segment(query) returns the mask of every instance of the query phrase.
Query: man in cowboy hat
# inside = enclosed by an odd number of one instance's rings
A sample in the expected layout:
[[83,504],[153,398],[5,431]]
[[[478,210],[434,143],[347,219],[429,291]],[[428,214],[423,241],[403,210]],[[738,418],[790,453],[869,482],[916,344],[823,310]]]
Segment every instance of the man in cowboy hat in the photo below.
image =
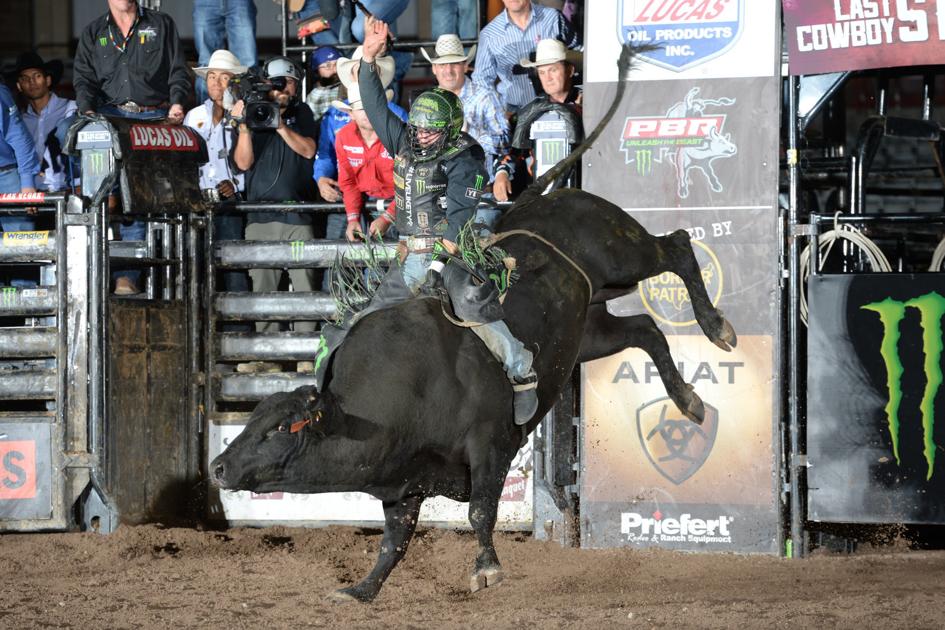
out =
[[[405,124],[387,110],[375,60],[386,48],[389,29],[384,22],[368,18],[363,53],[358,78],[365,110],[382,143],[395,158],[394,170],[396,223],[405,257],[399,269],[406,287],[413,293],[440,293],[443,289],[442,273],[448,260],[442,254],[460,254],[457,243],[460,230],[473,218],[486,178],[483,150],[470,135],[462,131],[463,123],[462,103],[454,92],[437,87],[422,93],[414,102]],[[511,332],[505,322],[500,319],[470,328],[502,364],[513,389],[516,422],[524,424],[537,409],[537,376],[532,368],[533,355]]]
[[63,65],[59,60],[46,62],[35,52],[22,53],[17,59],[14,72],[18,89],[28,101],[22,112],[23,121],[32,137],[37,156],[41,162],[41,170],[35,178],[35,186],[38,190],[51,191],[63,190],[68,186],[67,176],[69,168],[68,158],[60,152],[66,131],[76,112],[76,105],[74,101],[61,98],[52,91],[62,77]]
[[[313,173],[322,200],[333,203],[343,200],[342,193],[338,186],[338,158],[336,148],[336,137],[339,130],[351,121],[350,110],[338,107],[336,103],[328,108],[321,121],[318,148]],[[359,46],[350,58],[342,57],[336,60],[336,69],[339,79],[346,90],[357,85],[356,71],[364,50]],[[347,217],[342,214],[331,214],[327,216],[326,231],[326,238],[332,240],[342,239],[347,233]],[[379,57],[375,60],[383,86],[387,88],[393,79],[395,71],[395,61],[389,57]],[[404,122],[407,118],[407,112],[396,104],[388,100],[388,109]],[[325,290],[329,289],[330,278],[326,277],[323,284]]]
[[344,234],[348,241],[354,242],[363,238],[362,212],[369,206],[371,222],[367,233],[376,238],[384,234],[395,221],[393,210],[394,187],[393,178],[393,157],[379,140],[378,136],[365,112],[357,83],[348,85],[348,98],[346,103],[336,102],[335,106],[350,113],[351,121],[339,130],[336,139],[336,150],[339,170],[338,183],[344,201],[347,226]]
[[[462,100],[465,130],[478,142],[485,152],[485,166],[491,183],[493,179],[498,160],[508,152],[509,124],[496,91],[476,84],[466,76],[470,59],[474,57],[477,48],[474,44],[466,54],[459,38],[456,34],[445,34],[437,38],[433,56],[429,55],[425,49],[421,48],[422,55],[429,61],[438,86],[457,95]],[[476,221],[492,228],[500,213],[494,208],[478,208]]]
[[577,145],[583,138],[583,129],[581,125],[582,101],[582,91],[580,87],[573,85],[573,77],[582,57],[581,53],[567,49],[563,42],[551,38],[539,42],[536,48],[534,61],[524,58],[519,61],[523,68],[535,68],[544,93],[538,96],[518,112],[515,132],[510,153],[502,158],[497,168],[493,191],[498,201],[508,201],[512,191],[512,180],[516,170],[516,164],[522,164],[522,159],[531,149],[530,129],[535,120],[557,104],[570,109],[574,115],[565,117],[565,122],[573,127],[571,135]]
[[556,39],[564,42],[568,48],[577,48],[581,45],[579,36],[560,12],[554,9],[535,4],[530,0],[503,0],[505,9],[484,27],[479,38],[480,50],[472,80],[491,89],[497,81],[500,97],[507,111],[514,112],[534,99],[535,91],[531,81],[525,76],[512,72],[520,59],[535,50],[537,42],[543,39]]
[[[198,77],[204,80],[209,97],[206,101],[189,111],[185,117],[183,124],[193,129],[205,140],[209,158],[208,162],[200,167],[200,187],[204,193],[204,197],[211,201],[232,199],[243,190],[244,177],[232,163],[230,155],[237,141],[237,128],[228,123],[227,116],[235,101],[229,91],[229,83],[234,77],[245,73],[248,69],[233,53],[227,50],[215,50],[207,64],[194,70]],[[243,236],[243,217],[238,214],[216,213],[214,217],[214,238],[224,240],[241,240]],[[248,277],[244,271],[226,271],[222,277],[226,291],[249,291]]]

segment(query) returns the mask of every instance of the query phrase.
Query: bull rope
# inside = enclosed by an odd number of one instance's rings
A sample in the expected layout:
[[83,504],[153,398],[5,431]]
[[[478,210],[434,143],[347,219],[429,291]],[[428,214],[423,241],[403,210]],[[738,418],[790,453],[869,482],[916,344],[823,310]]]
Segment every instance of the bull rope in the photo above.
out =
[[[588,291],[588,303],[594,294],[593,285],[589,277],[579,265],[575,261],[553,244],[541,236],[531,231],[520,229],[515,229],[490,236],[483,241],[483,248],[487,248],[493,246],[502,240],[510,236],[523,235],[537,240],[543,243],[574,267],[587,283]],[[456,326],[467,328],[472,328],[484,325],[483,323],[462,321],[457,319],[447,312],[444,301],[440,300],[441,311],[446,319]],[[500,304],[505,296],[505,295],[500,298]]]

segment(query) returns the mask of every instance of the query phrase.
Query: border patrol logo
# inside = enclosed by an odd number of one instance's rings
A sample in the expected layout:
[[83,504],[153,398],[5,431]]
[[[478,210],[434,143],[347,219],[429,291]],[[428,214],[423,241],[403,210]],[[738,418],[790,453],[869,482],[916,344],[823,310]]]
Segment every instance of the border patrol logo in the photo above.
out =
[[665,69],[678,72],[697,66],[721,55],[731,48],[741,35],[744,23],[744,3],[748,0],[621,0],[618,5],[618,38],[621,43],[650,43],[660,45],[659,49],[641,54],[642,60]]
[[[681,278],[672,272],[665,272],[639,282],[639,292],[645,308],[656,320],[674,327],[697,325],[691,305],[691,297]],[[713,306],[718,306],[723,290],[724,276],[720,261],[712,249],[701,240],[691,240],[693,250],[708,294]]]
[[648,458],[659,473],[674,484],[679,485],[694,475],[706,461],[714,445],[718,427],[718,411],[706,402],[703,425],[697,425],[681,414],[673,401],[667,397],[646,403],[637,410],[637,430],[641,445]]

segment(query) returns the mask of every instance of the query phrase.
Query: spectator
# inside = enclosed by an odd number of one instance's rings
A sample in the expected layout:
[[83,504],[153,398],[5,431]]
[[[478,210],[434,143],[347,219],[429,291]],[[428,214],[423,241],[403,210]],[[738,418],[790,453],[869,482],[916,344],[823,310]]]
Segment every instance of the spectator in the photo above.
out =
[[[512,191],[512,179],[516,170],[516,166],[532,147],[529,133],[532,123],[540,116],[549,111],[551,104],[564,105],[571,109],[575,115],[569,118],[574,126],[580,127],[582,92],[580,88],[572,84],[577,64],[580,64],[581,54],[567,49],[563,43],[557,40],[549,39],[538,42],[534,62],[523,58],[520,63],[524,68],[536,68],[544,92],[519,111],[510,154],[503,158],[497,169],[493,191],[498,201],[508,201]],[[583,137],[583,129],[578,129],[574,139],[579,143]]]
[[381,237],[395,221],[392,208],[394,192],[393,175],[393,158],[380,141],[364,110],[357,84],[348,85],[348,103],[336,103],[337,108],[349,111],[352,120],[338,131],[336,145],[336,150],[339,168],[338,182],[344,201],[347,223],[345,234],[347,240],[353,242],[363,237],[362,214],[367,203],[371,204],[370,224],[366,232],[372,237]]
[[[198,55],[198,66],[206,67],[213,51],[227,49],[233,53],[242,65],[249,67],[256,66],[256,20],[257,10],[254,0],[194,0],[193,13],[194,42]],[[195,85],[197,102],[202,104],[207,98],[207,87],[205,78],[198,75]]]
[[[316,146],[316,126],[310,109],[298,100],[297,93],[301,74],[297,66],[289,58],[277,57],[265,64],[265,76],[270,79],[286,78],[284,90],[272,89],[268,98],[279,105],[280,121],[277,130],[253,130],[240,121],[238,139],[234,153],[234,160],[238,168],[246,173],[246,196],[249,202],[283,202],[296,201],[309,202],[315,200],[315,188],[311,175]],[[247,215],[246,239],[261,241],[311,241],[316,235],[311,217],[303,213],[258,212]],[[253,292],[268,292],[277,290],[281,269],[251,269]],[[289,274],[294,291],[313,291],[315,272],[311,269],[290,269]],[[257,332],[278,332],[278,322],[256,322]],[[315,331],[315,321],[295,323],[295,331]],[[231,113],[239,121],[243,115],[244,103],[238,100]]]
[[[402,279],[411,293],[439,293],[443,286],[441,275],[446,264],[439,254],[445,251],[455,255],[459,253],[457,244],[459,232],[472,217],[479,200],[485,177],[483,151],[471,136],[463,132],[462,102],[451,92],[438,87],[423,93],[413,102],[406,125],[387,110],[373,59],[385,49],[388,30],[384,23],[369,18],[362,62],[359,69],[359,85],[367,114],[382,143],[395,157],[395,173],[396,223],[406,255],[400,268]],[[502,364],[513,387],[516,423],[524,424],[537,410],[537,376],[531,368],[533,356],[511,332],[503,320],[471,327]]]
[[[477,46],[472,46],[468,54],[464,52],[459,36],[447,33],[437,39],[434,51],[436,57],[431,57],[423,47],[420,52],[430,63],[439,87],[458,95],[463,104],[465,129],[482,147],[485,153],[486,166],[490,183],[493,181],[498,160],[508,152],[509,126],[500,101],[495,91],[476,84],[466,77],[469,61],[475,54]],[[499,209],[479,207],[475,220],[491,230],[500,215]]]
[[[336,133],[351,121],[350,112],[332,105],[326,112],[321,124],[318,147],[313,175],[318,187],[319,194],[324,201],[335,203],[342,200],[341,192],[338,187],[338,165],[336,149]],[[343,57],[337,60],[336,67],[343,85],[356,85],[356,73],[362,54],[360,47],[353,52],[351,60]],[[327,217],[326,238],[330,240],[342,239],[346,232],[346,217],[342,214],[331,214]],[[375,61],[383,85],[388,87],[393,79],[395,71],[395,61],[389,57],[379,57]],[[389,101],[388,108],[403,121],[407,120],[407,114],[401,107]],[[326,277],[323,289],[327,290],[330,279]]]
[[[108,12],[85,27],[79,39],[74,64],[74,84],[79,112],[153,121],[165,119],[174,124],[180,124],[184,116],[183,105],[190,91],[190,80],[175,24],[169,15],[141,7],[135,0],[107,0]],[[140,271],[119,271],[114,274],[116,295],[131,295],[139,292]],[[122,222],[120,229],[122,240],[142,241],[145,236],[145,222],[133,221],[128,224]]]
[[17,87],[27,100],[27,104],[22,113],[22,118],[31,136],[41,168],[35,179],[35,189],[46,191],[59,191],[67,188],[68,160],[61,150],[67,129],[76,112],[76,105],[74,101],[61,98],[51,90],[60,80],[63,70],[63,63],[57,60],[46,63],[36,52],[27,52],[18,57],[15,68]]
[[317,74],[312,87],[306,98],[306,102],[311,109],[316,123],[320,120],[331,105],[332,101],[338,99],[340,84],[337,72],[337,60],[343,56],[339,50],[331,46],[322,46],[314,51],[311,61],[312,68]]
[[[236,143],[237,129],[227,121],[228,110],[233,106],[233,97],[227,93],[229,84],[233,77],[245,73],[248,68],[240,64],[238,58],[228,50],[217,50],[211,56],[206,66],[195,68],[195,73],[205,81],[209,97],[205,102],[189,111],[185,117],[183,124],[195,130],[206,142],[209,159],[200,169],[200,186],[207,201],[232,200],[244,189],[244,177],[231,163],[231,152]],[[241,240],[243,236],[243,216],[238,214],[214,214],[214,239],[229,240]],[[250,286],[245,271],[226,271],[223,276],[223,284],[226,291],[248,291]]]
[[[19,114],[12,94],[5,84],[0,81],[0,193],[35,193],[35,177],[40,170],[40,164],[30,135]],[[0,215],[0,228],[3,232],[14,231],[28,231],[34,228],[33,218],[22,215]],[[21,287],[34,286],[36,282],[22,278],[13,278],[10,285]]]
[[472,80],[492,90],[497,80],[499,95],[507,112],[515,112],[535,98],[535,89],[526,75],[512,72],[520,59],[529,57],[541,39],[556,39],[565,43],[568,48],[578,48],[580,44],[579,36],[559,11],[534,4],[529,0],[503,0],[505,9],[484,27],[479,37],[479,54]]
[[431,22],[432,36],[437,39],[444,34],[458,34],[461,39],[468,40],[477,38],[479,28],[478,17],[478,0],[432,0],[431,13]]

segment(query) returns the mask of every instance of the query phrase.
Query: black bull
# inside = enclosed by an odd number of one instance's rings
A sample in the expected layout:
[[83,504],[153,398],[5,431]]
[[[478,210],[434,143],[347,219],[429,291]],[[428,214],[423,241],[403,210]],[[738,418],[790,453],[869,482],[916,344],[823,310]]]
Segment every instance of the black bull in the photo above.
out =
[[[501,366],[474,333],[448,322],[435,299],[415,299],[366,316],[356,324],[334,356],[329,379],[321,393],[309,387],[274,395],[258,405],[245,429],[209,467],[212,480],[223,489],[304,493],[363,491],[382,500],[385,517],[384,537],[376,566],[361,583],[338,592],[339,597],[372,601],[396,563],[402,558],[413,535],[423,499],[438,495],[469,502],[469,519],[480,547],[471,578],[472,591],[501,582],[502,573],[492,540],[498,505],[508,468],[522,441],[522,430],[513,423],[512,391]],[[632,291],[641,280],[670,271],[684,280],[697,320],[708,338],[725,350],[736,344],[734,330],[710,302],[686,231],[655,237],[616,205],[578,190],[562,190],[543,197],[530,190],[500,221],[497,232],[517,231],[500,244],[517,260],[521,276],[504,303],[507,323],[514,334],[535,352],[534,367],[539,377],[539,410],[524,430],[531,431],[551,408],[578,362],[604,357],[630,347],[640,347],[652,357],[670,397],[691,420],[701,421],[703,404],[676,370],[665,339],[648,314],[621,318],[609,315],[603,300]]]

